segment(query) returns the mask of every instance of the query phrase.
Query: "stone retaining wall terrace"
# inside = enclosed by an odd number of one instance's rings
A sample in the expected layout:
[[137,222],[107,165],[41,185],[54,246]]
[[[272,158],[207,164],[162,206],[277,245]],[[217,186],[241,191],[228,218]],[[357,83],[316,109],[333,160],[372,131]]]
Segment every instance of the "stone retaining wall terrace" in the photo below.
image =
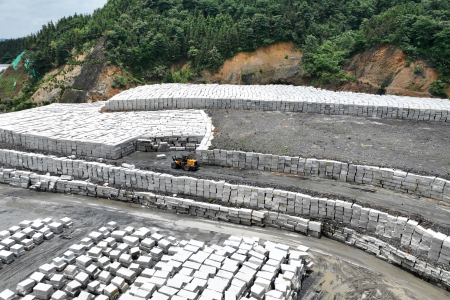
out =
[[104,102],[97,102],[88,104],[55,104],[2,115],[0,119],[0,142],[21,146],[31,150],[40,150],[63,155],[72,155],[116,159],[134,152],[136,148],[136,140],[141,139],[187,138],[191,137],[197,141],[196,148],[205,149],[209,146],[212,129],[211,119],[202,111],[196,110],[145,112],[129,112],[101,113],[100,109],[104,106]]
[[[107,187],[84,181],[65,180],[63,176],[39,175],[31,172],[0,169],[0,182],[24,188],[29,188],[41,191],[76,194],[144,204],[149,206],[167,210],[174,213],[189,214],[194,216],[246,225],[269,226],[310,235],[316,237],[323,235],[372,254],[381,259],[405,269],[430,282],[441,284],[443,288],[450,290],[450,272],[420,259],[396,248],[381,240],[368,235],[361,234],[350,228],[327,223],[327,219],[323,223],[281,213],[276,212],[242,208],[233,208],[220,205],[194,201],[190,199],[157,195],[150,192],[135,192]],[[434,235],[430,240],[431,249],[436,249],[439,245]],[[450,243],[448,238],[443,241],[442,249],[448,250]],[[403,233],[409,230],[410,221],[406,221]],[[397,223],[391,228],[399,232]],[[335,207],[341,207],[336,200]],[[369,211],[369,222],[372,215]],[[413,237],[417,237],[415,231]],[[421,227],[417,225],[416,229]]]
[[[82,195],[136,203],[153,206],[162,209],[166,209],[172,212],[197,216],[217,220],[229,221],[238,224],[249,225],[268,226],[287,229],[315,237],[320,238],[322,223],[312,221],[302,218],[279,213],[275,213],[267,211],[260,211],[244,208],[236,208],[213,204],[175,197],[156,195],[150,192],[138,192],[99,185],[85,181],[69,180],[64,176],[60,176],[41,175],[27,171],[22,171],[0,168],[0,183],[4,183],[17,187],[34,189],[39,191],[43,191]],[[158,187],[153,191],[162,191]],[[165,191],[171,192],[170,188]]]
[[361,184],[368,184],[388,189],[435,199],[450,203],[450,181],[438,177],[430,176],[423,176],[393,169],[362,165],[349,164],[342,162],[330,160],[284,156],[228,150],[214,149],[216,150],[196,150],[196,158],[200,164],[213,165],[238,168],[242,169],[280,172],[290,174],[295,174],[301,176],[308,176],[338,180],[344,182],[353,182]]
[[[416,221],[403,217],[393,216],[377,210],[363,207],[350,202],[314,197],[298,193],[275,189],[231,184],[221,181],[206,180],[185,176],[175,176],[167,174],[114,166],[101,163],[46,156],[38,154],[21,152],[10,150],[0,150],[0,164],[7,165],[27,170],[33,170],[71,176],[79,178],[88,178],[92,181],[121,186],[131,189],[140,189],[164,193],[182,194],[220,201],[220,203],[239,207],[243,206],[256,209],[265,209],[269,211],[269,217],[273,214],[293,215],[301,217],[315,218],[323,220],[331,220],[355,228],[359,228],[392,241],[398,241],[408,249],[418,251],[430,259],[446,265],[450,264],[450,237],[419,225]],[[4,183],[14,182],[19,186],[28,184],[30,178],[26,176],[16,177],[13,169],[3,169],[0,175]],[[101,194],[108,198],[116,198],[116,189],[106,186],[101,188]],[[283,223],[283,227],[295,230],[295,224],[291,224],[287,217]],[[97,188],[92,185],[90,196],[98,196]],[[55,183],[49,179],[49,188],[53,189]],[[80,181],[80,185],[89,187],[90,183]],[[81,189],[76,184],[73,189]],[[124,191],[125,195],[132,192]],[[66,181],[70,186],[72,181]]]
[[212,84],[204,85],[182,84],[155,84],[157,85],[142,86],[125,91],[111,98],[105,105],[107,111],[181,109],[237,109],[271,111],[308,112],[335,115],[353,115],[367,117],[396,118],[423,121],[450,122],[450,101],[446,99],[408,97],[388,95],[381,96],[361,93],[341,92],[335,92],[302,86],[270,85],[261,86],[255,85],[222,85]]

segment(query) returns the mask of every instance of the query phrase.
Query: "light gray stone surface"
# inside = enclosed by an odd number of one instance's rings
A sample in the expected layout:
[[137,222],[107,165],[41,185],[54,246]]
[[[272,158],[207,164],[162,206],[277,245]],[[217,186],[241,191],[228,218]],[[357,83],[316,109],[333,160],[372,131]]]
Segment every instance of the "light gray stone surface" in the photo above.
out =
[[136,143],[138,139],[161,139],[165,138],[186,139],[192,139],[194,149],[198,143],[205,150],[211,137],[212,125],[211,120],[203,111],[197,110],[142,112],[127,112],[101,113],[100,109],[104,106],[104,101],[88,104],[55,104],[3,115],[0,121],[0,141],[15,145],[19,145],[30,149],[47,151],[64,155],[79,155],[93,157],[116,159],[136,151]]
[[190,108],[196,109],[217,108],[281,111],[306,112],[329,114],[354,115],[368,117],[396,118],[429,121],[450,122],[450,102],[446,99],[406,97],[389,95],[382,96],[367,94],[347,92],[335,92],[303,86],[271,85],[226,85],[210,84],[206,85],[182,84],[156,84],[130,89],[112,97],[106,104],[106,111],[141,110],[181,109]]

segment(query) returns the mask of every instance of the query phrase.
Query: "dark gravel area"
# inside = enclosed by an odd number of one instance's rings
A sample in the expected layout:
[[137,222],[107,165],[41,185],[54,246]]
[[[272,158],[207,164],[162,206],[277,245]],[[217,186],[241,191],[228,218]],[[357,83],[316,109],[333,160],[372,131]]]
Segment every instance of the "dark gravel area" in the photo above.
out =
[[439,176],[450,180],[450,128],[447,124],[428,122],[419,122],[404,120],[356,117],[352,116],[324,115],[304,113],[265,112],[257,111],[221,110],[208,110],[207,112],[212,118],[216,132],[210,149],[224,149],[294,156],[309,157],[331,159],[351,163],[396,168],[419,174]]

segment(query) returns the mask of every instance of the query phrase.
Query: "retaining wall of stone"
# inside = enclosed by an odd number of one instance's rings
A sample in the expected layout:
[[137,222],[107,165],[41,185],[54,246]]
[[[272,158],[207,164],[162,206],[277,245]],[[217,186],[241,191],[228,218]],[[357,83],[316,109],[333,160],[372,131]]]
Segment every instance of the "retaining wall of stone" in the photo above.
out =
[[[38,154],[21,152],[10,150],[0,150],[0,163],[22,169],[39,171],[90,179],[91,181],[164,193],[182,194],[209,199],[217,200],[226,205],[243,206],[255,209],[265,209],[272,213],[290,214],[301,217],[315,218],[325,220],[332,220],[350,227],[362,229],[379,236],[401,242],[401,246],[420,252],[432,260],[448,265],[450,261],[450,237],[419,225],[416,221],[403,217],[392,216],[384,212],[364,207],[345,201],[314,197],[307,195],[270,188],[263,188],[250,186],[229,184],[224,181],[205,180],[186,176],[175,176],[168,174],[113,166],[101,163],[46,156]],[[15,181],[19,185],[22,179],[12,176],[14,169],[3,169],[0,176],[6,178],[4,182]],[[115,198],[116,190],[107,186],[101,188],[106,197]],[[286,218],[283,227],[295,229],[295,225]],[[91,192],[90,196],[98,196],[94,184]],[[89,183],[84,182],[82,184],[90,187]],[[25,175],[24,184],[28,180]],[[123,190],[125,194],[131,192]],[[50,179],[49,184],[54,184]]]
[[[64,193],[104,198],[121,201],[130,202],[153,206],[162,209],[166,209],[172,212],[207,218],[214,220],[220,220],[232,222],[237,224],[265,226],[263,225],[286,229],[319,238],[321,233],[322,223],[313,221],[299,217],[274,212],[253,210],[253,209],[229,207],[225,206],[175,197],[156,195],[150,192],[137,192],[100,185],[84,181],[74,180],[68,180],[63,176],[40,175],[32,172],[0,168],[0,183],[8,184],[14,186],[24,188],[29,188],[41,191]],[[153,190],[157,191],[160,189],[156,188]]]
[[[436,266],[398,249],[381,240],[368,235],[359,233],[343,224],[342,226],[329,223],[325,219],[324,223],[310,220],[286,214],[271,211],[242,208],[236,208],[175,197],[156,195],[150,192],[136,192],[113,188],[84,181],[67,180],[57,176],[41,175],[34,173],[0,168],[0,182],[23,188],[29,188],[41,191],[67,193],[106,198],[115,200],[138,203],[152,207],[167,210],[174,213],[187,214],[194,216],[246,225],[267,226],[293,231],[319,238],[323,235],[372,254],[381,259],[407,270],[428,281],[439,284],[446,289],[450,289],[450,272]],[[432,237],[429,242],[432,249],[437,249],[436,239]],[[447,237],[441,248],[448,250],[450,244]],[[403,235],[410,228],[411,222],[406,220]],[[397,223],[392,225],[393,232],[398,231]],[[421,227],[417,225],[412,238],[416,237],[416,230]],[[373,218],[369,209],[369,221]],[[335,204],[336,208],[341,206]]]
[[367,117],[395,118],[425,121],[450,122],[450,103],[443,99],[406,97],[389,95],[381,96],[367,94],[346,92],[334,92],[311,87],[278,85],[253,86],[225,85],[161,84],[157,85],[142,86],[125,91],[111,98],[105,105],[107,111],[181,109],[193,108],[198,109],[235,109],[273,111],[305,112],[335,115],[353,115]]
[[196,158],[200,164],[214,165],[244,169],[279,172],[298,175],[332,179],[344,182],[353,182],[361,184],[368,184],[388,189],[415,195],[436,199],[450,203],[450,181],[438,177],[430,176],[424,176],[393,169],[351,164],[331,160],[295,157],[228,150],[214,149],[216,150],[196,150]]

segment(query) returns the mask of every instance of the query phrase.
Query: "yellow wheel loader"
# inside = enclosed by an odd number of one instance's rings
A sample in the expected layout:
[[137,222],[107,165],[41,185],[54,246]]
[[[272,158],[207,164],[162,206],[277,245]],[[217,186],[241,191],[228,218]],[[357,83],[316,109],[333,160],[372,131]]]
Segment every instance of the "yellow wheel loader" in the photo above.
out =
[[193,159],[190,159],[189,156],[185,155],[181,156],[183,157],[178,157],[172,156],[173,161],[171,164],[172,169],[176,169],[181,168],[185,170],[186,171],[194,171],[198,170],[199,166],[197,160]]

